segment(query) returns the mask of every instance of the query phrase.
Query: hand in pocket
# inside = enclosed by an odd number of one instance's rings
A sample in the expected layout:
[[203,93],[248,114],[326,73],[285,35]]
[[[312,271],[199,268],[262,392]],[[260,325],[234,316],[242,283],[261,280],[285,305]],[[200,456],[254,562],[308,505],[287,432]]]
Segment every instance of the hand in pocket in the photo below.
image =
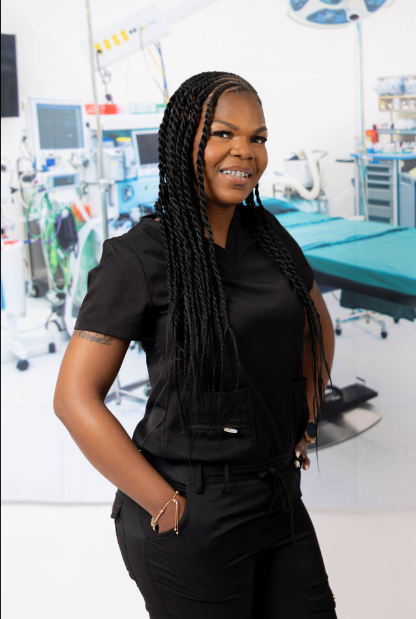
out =
[[[169,531],[173,529],[175,525],[175,518],[176,506],[172,501],[167,507],[165,511],[159,519],[158,522],[158,533],[160,534]],[[180,527],[180,521],[185,510],[187,500],[185,497],[178,495],[177,498],[179,505],[179,529]]]

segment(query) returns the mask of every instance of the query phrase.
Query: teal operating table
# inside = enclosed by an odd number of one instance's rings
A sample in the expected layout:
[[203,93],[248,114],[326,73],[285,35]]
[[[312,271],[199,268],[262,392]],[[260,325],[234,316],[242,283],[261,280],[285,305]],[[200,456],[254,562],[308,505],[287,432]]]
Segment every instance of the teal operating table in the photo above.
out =
[[416,308],[416,229],[390,225],[384,223],[333,218],[319,213],[304,213],[283,205],[279,214],[275,199],[263,199],[264,206],[274,212],[275,216],[300,245],[314,271],[317,283],[366,295]]

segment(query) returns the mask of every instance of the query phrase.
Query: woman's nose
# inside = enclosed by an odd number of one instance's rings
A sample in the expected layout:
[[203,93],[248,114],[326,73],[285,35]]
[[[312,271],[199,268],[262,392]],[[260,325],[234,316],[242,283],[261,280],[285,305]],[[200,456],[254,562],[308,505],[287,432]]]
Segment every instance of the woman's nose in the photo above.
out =
[[230,149],[230,154],[234,156],[238,156],[244,159],[250,159],[254,157],[254,153],[250,142],[244,139],[234,139],[233,142],[231,150]]

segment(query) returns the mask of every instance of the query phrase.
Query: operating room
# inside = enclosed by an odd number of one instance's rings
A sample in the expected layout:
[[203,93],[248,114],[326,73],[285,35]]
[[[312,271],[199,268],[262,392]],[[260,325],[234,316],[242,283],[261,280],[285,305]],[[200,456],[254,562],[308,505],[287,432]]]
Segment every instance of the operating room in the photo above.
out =
[[[413,615],[415,607],[416,543],[414,532],[416,459],[415,399],[416,337],[416,49],[414,33],[416,6],[413,0],[264,0],[258,2],[222,0],[119,0],[116,6],[108,0],[5,0],[2,4],[2,164],[1,173],[2,235],[2,416],[3,610],[5,619],[111,618],[117,612],[147,616],[118,556],[110,514],[115,488],[87,461],[53,411],[53,396],[59,369],[87,289],[88,273],[99,262],[104,240],[124,234],[153,211],[159,188],[157,133],[169,98],[186,78],[204,71],[229,71],[249,80],[260,94],[268,129],[268,166],[258,186],[262,202],[302,247],[329,311],[335,335],[335,356],[318,450],[310,448],[311,467],[302,473],[302,495],[316,529],[336,594],[339,619],[389,619]],[[141,343],[132,341],[118,376],[106,397],[107,406],[131,436],[144,413],[150,390],[146,359]]]

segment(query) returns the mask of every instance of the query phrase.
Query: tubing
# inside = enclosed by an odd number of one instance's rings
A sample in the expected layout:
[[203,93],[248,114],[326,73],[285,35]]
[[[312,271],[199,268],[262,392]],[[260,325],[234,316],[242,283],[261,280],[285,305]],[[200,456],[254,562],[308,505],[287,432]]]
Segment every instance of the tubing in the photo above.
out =
[[107,208],[105,192],[106,187],[104,180],[103,152],[102,139],[102,128],[100,120],[100,115],[95,70],[95,54],[91,13],[90,0],[86,0],[86,9],[89,39],[89,44],[91,71],[91,77],[93,92],[96,120],[97,148],[97,159],[98,177],[101,199],[101,209],[104,241],[108,238],[108,231]]
[[277,183],[286,189],[287,188],[293,189],[303,198],[307,200],[312,200],[317,199],[320,193],[320,182],[319,173],[316,161],[311,152],[307,147],[303,147],[303,151],[307,160],[313,183],[312,189],[308,190],[296,179],[292,177],[278,177]]

